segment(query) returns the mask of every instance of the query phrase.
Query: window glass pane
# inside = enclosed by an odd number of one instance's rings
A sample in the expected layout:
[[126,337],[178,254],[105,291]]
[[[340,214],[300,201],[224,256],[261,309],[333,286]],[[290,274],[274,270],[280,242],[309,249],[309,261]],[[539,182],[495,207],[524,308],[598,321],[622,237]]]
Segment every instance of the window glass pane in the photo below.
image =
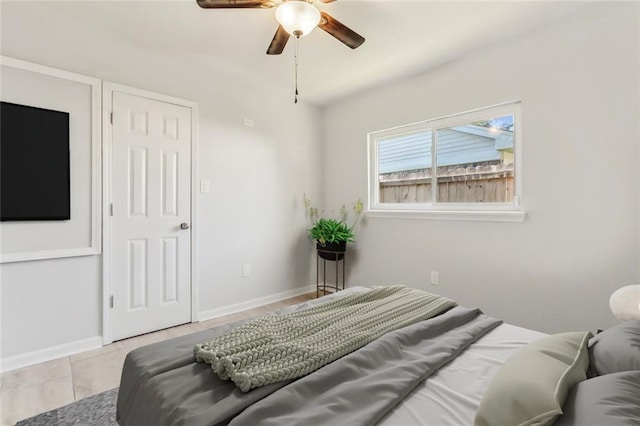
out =
[[431,185],[432,155],[432,133],[431,129],[378,139],[378,161],[379,203],[430,203],[432,199]]
[[438,182],[436,201],[440,203],[512,203],[514,195],[514,115],[506,115],[452,127],[437,129],[436,134],[436,157]]

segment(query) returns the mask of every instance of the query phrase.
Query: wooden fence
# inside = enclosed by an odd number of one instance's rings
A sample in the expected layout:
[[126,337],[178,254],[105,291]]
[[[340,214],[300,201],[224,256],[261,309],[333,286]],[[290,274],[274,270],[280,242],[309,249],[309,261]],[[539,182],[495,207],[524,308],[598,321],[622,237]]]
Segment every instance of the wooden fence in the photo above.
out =
[[[514,194],[514,175],[513,164],[485,164],[469,167],[444,167],[438,168],[437,190],[437,202],[448,203],[483,202],[496,203],[512,202]],[[391,173],[380,175],[380,203],[411,203],[432,202],[432,183],[431,168],[416,171]]]

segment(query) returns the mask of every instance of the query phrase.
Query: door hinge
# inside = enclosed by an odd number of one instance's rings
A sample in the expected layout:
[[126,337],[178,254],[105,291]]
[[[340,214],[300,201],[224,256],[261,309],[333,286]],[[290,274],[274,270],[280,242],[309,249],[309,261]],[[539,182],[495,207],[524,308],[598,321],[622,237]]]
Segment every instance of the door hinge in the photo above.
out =
[[113,216],[113,203],[110,203],[110,216]]
[[109,301],[110,307],[110,308],[114,308],[114,297],[112,294],[110,297],[110,303]]
[[113,124],[113,112],[111,112],[110,115],[110,123]]

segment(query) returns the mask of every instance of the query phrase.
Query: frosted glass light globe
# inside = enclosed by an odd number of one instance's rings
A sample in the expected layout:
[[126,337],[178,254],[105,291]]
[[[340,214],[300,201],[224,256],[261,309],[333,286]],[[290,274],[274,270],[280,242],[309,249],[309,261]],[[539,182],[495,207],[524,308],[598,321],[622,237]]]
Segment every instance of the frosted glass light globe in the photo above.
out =
[[609,303],[612,311],[616,318],[623,321],[640,319],[640,285],[628,285],[617,290],[611,295]]
[[289,34],[298,37],[302,37],[308,34],[319,24],[321,17],[319,10],[314,6],[308,2],[303,0],[289,0],[280,5],[276,10],[276,19]]

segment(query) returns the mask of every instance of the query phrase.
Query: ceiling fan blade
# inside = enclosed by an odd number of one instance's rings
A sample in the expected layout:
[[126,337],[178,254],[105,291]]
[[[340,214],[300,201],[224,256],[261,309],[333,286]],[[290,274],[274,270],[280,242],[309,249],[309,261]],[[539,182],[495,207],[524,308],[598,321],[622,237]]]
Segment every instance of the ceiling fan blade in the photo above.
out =
[[323,3],[330,3],[335,1],[337,0],[319,0]]
[[325,12],[321,12],[321,20],[317,27],[322,29],[346,45],[352,49],[359,47],[366,39],[332,17]]
[[282,53],[287,43],[290,36],[288,32],[280,25],[279,25],[275,34],[270,44],[266,53],[269,55],[278,55]]
[[198,5],[202,8],[270,8],[274,6],[275,2],[274,0],[197,0]]

